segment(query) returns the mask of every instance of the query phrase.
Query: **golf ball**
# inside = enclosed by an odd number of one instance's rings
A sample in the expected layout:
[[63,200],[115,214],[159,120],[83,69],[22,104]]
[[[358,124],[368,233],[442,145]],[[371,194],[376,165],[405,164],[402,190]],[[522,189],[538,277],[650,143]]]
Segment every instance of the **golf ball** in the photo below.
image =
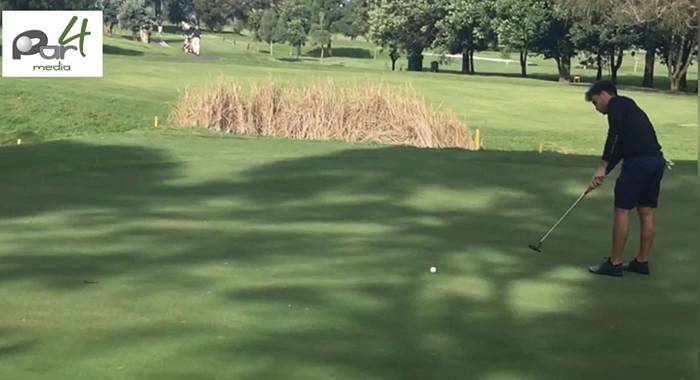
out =
[[19,38],[16,42],[16,46],[19,51],[23,53],[25,53],[32,49],[32,42],[30,38],[26,36],[24,36]]
[[433,267],[430,268],[430,272],[432,273],[436,273],[437,272],[437,268],[433,266]]

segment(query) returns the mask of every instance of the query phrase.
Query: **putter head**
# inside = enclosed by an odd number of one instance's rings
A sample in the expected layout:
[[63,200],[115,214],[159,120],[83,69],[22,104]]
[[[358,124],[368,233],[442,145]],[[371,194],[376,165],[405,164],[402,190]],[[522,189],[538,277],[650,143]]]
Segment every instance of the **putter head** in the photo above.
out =
[[528,246],[530,247],[529,248],[538,253],[542,253],[541,248],[541,244],[537,244],[537,245],[532,244]]

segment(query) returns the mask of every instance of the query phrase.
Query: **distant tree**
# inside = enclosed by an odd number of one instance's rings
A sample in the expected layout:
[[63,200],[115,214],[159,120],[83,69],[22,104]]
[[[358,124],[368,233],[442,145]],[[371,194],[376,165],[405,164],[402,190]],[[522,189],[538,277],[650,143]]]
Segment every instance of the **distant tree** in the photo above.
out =
[[372,41],[383,47],[399,48],[407,53],[408,71],[422,71],[423,63],[423,51],[431,46],[437,35],[436,23],[445,16],[446,12],[442,4],[432,0],[378,0],[370,2],[369,17],[369,36]]
[[520,56],[521,75],[523,77],[527,76],[527,58],[536,41],[541,38],[546,32],[552,17],[551,8],[551,3],[546,0],[496,0],[495,4],[496,12],[496,17],[493,22],[493,27],[497,31],[499,44],[518,51]]
[[486,1],[474,0],[443,0],[447,16],[438,21],[436,26],[437,34],[433,46],[447,53],[456,54],[462,54],[462,73],[469,74],[475,73],[474,56],[475,51],[487,49],[489,43],[495,38],[491,28],[491,20],[494,2],[493,0]]
[[145,43],[149,43],[151,33],[155,24],[155,15],[153,9],[145,4],[144,0],[123,0],[118,17],[120,27],[131,31],[134,39]]

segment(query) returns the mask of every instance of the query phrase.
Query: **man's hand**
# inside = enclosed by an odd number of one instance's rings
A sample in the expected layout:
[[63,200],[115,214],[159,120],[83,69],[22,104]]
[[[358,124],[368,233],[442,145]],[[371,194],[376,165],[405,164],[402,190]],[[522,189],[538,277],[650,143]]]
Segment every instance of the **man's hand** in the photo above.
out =
[[599,166],[594,173],[593,177],[588,187],[587,192],[590,192],[602,185],[606,177],[606,165],[599,165]]
[[594,176],[590,183],[588,187],[587,192],[590,192],[594,190],[598,187],[602,185],[605,179],[605,176]]

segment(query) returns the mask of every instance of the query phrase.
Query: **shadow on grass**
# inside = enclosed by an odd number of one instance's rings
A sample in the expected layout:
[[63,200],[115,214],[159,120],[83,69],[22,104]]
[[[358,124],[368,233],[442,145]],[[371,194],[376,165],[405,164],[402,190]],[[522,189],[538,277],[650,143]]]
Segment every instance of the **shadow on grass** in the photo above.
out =
[[163,25],[163,33],[176,34],[182,34],[184,33],[182,29],[178,26],[174,25]]
[[23,354],[28,353],[35,347],[36,343],[35,341],[19,338],[15,338],[16,332],[0,330],[0,363],[5,363],[6,366],[11,360],[11,359]]
[[[662,77],[656,76],[653,88],[641,87],[642,79],[639,75],[628,75],[624,74],[619,76],[617,84],[620,89],[633,89],[639,91],[644,91],[660,93],[669,93],[670,83],[667,77]],[[523,78],[519,73],[482,72],[477,70],[475,74],[465,74],[458,70],[440,69],[440,73],[464,75],[469,75],[485,77],[494,77],[515,78],[529,79],[545,81],[558,82],[559,78],[557,74],[533,73],[528,73],[527,77]],[[697,81],[689,81],[687,89],[678,95],[693,95],[698,93]],[[588,86],[596,81],[595,75],[581,75],[581,86]],[[430,70],[424,67],[424,72],[429,72]],[[610,79],[605,76],[604,79]]]
[[112,55],[135,56],[143,56],[144,54],[143,52],[135,50],[122,48],[120,47],[109,45],[103,45],[103,53],[108,55]]
[[180,47],[183,43],[184,39],[184,37],[180,39],[176,38],[167,38],[161,39],[165,42],[172,46]]
[[[467,74],[462,72],[458,70],[440,69],[439,72],[443,73],[463,75],[474,76],[491,77],[495,77],[516,78],[537,80],[550,81],[558,81],[558,77],[556,74],[528,73],[527,77],[523,77],[518,73],[505,73],[483,72],[477,70],[474,74]],[[424,71],[430,71],[424,69]]]
[[[108,289],[110,283],[126,279],[134,289],[123,297],[177,297],[178,302],[212,292],[214,311],[200,310],[189,328],[169,330],[150,339],[196,340],[196,345],[178,344],[181,349],[158,351],[164,367],[153,368],[152,377],[180,378],[193,354],[210,364],[197,376],[211,379],[234,366],[241,378],[271,379],[350,378],[403,379],[691,378],[696,363],[685,354],[694,347],[697,303],[684,297],[697,292],[694,268],[677,267],[655,278],[595,279],[579,271],[608,248],[609,199],[590,197],[547,243],[545,256],[534,256],[526,249],[575,198],[579,183],[589,177],[596,158],[510,152],[436,151],[394,147],[355,147],[318,154],[277,154],[256,165],[244,160],[183,156],[138,145],[95,145],[66,141],[0,149],[0,169],[4,174],[0,210],[7,247],[0,256],[0,282],[7,285],[22,281],[45,287],[46,293],[85,291],[84,279]],[[680,162],[663,187],[668,213],[660,215],[660,225],[666,225],[658,244],[674,254],[665,263],[693,258],[697,243],[688,240],[697,216],[687,207],[695,202],[695,162]],[[123,328],[107,346],[128,347],[152,343],[145,334]],[[233,318],[242,332],[233,338],[223,326],[217,314],[252,316],[252,322]],[[194,140],[187,149],[209,150]],[[440,269],[436,276],[426,272],[433,264]],[[176,300],[168,298],[164,302],[177,310]],[[230,149],[252,149],[239,142]]]
[[[369,59],[373,58],[373,57],[369,50],[360,48],[353,48],[334,47],[332,50],[332,55],[329,55],[326,49],[325,56],[326,58],[333,57],[354,58],[361,59]],[[310,57],[321,58],[321,48],[316,48],[305,53],[305,55]]]
[[[275,58],[279,61],[286,62],[294,62],[292,63],[304,62],[305,60],[301,58],[297,57],[282,57],[278,58]],[[261,53],[268,53],[269,55],[269,51],[261,51]]]

